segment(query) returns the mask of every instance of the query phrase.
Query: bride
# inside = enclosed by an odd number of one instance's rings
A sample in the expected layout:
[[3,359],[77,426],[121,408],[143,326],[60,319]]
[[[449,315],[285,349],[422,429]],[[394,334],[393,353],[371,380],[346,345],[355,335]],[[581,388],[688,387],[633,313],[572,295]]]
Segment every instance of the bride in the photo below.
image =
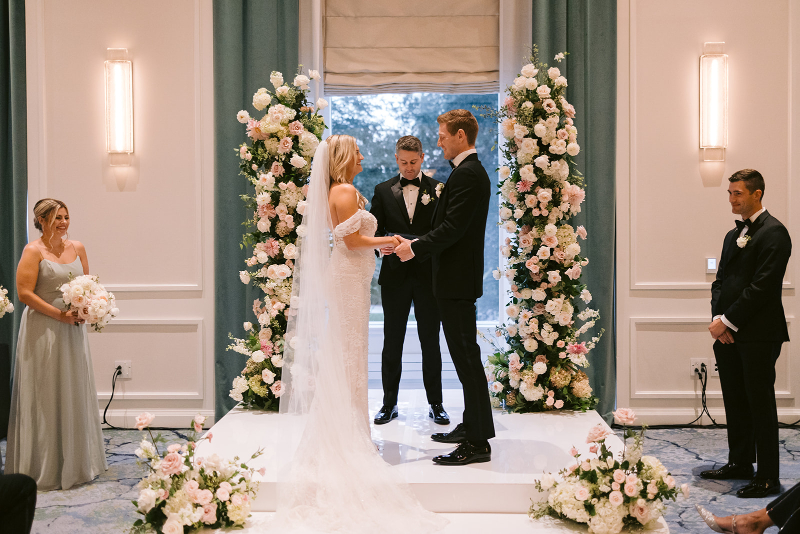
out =
[[442,529],[447,521],[424,509],[404,481],[383,461],[371,439],[367,401],[367,367],[370,285],[375,266],[374,250],[397,245],[394,237],[374,237],[378,222],[364,207],[366,200],[351,183],[360,170],[363,158],[353,137],[335,134],[320,144],[314,156],[308,198],[302,225],[298,228],[300,255],[295,266],[293,293],[286,338],[289,342],[284,352],[284,392],[280,405],[282,429],[278,459],[278,508],[270,531],[300,533],[334,532],[359,533],[384,533],[431,532]]

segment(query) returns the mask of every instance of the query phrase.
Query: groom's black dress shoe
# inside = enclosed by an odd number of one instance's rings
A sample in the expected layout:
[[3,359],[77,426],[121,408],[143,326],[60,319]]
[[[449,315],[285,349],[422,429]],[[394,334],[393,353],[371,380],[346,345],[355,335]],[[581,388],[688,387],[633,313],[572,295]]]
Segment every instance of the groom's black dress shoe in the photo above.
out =
[[489,462],[491,459],[491,448],[487,441],[482,444],[475,444],[468,441],[464,441],[452,452],[448,454],[434,457],[433,462],[440,465],[467,465],[472,463]]
[[699,476],[704,479],[716,480],[739,479],[752,479],[754,474],[752,464],[738,464],[730,462],[717,469],[702,471]]
[[781,486],[779,480],[775,479],[763,479],[755,478],[752,482],[737,491],[737,496],[741,498],[761,498],[773,495],[778,495],[781,491]]
[[450,423],[449,417],[447,413],[444,409],[441,403],[437,404],[431,404],[429,410],[429,418],[433,419],[434,423],[441,425],[446,425]]
[[383,406],[380,410],[376,415],[373,422],[377,425],[385,424],[389,422],[393,419],[398,417],[398,409],[396,405],[391,407]]
[[466,440],[466,429],[463,423],[459,423],[453,430],[447,433],[435,433],[431,435],[431,440],[442,443],[460,443]]

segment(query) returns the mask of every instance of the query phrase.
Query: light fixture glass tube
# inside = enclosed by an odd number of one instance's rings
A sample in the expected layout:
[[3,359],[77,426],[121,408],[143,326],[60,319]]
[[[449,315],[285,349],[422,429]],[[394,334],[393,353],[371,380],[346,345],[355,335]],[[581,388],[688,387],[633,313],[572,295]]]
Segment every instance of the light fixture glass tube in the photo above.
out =
[[[112,154],[130,154],[134,152],[133,139],[132,81],[132,62],[125,59],[108,59],[105,63],[106,119],[106,135],[107,153]],[[111,51],[121,49],[109,49],[109,56],[113,55]]]
[[705,54],[700,57],[700,148],[707,149],[726,149],[728,144],[728,56],[724,54]]

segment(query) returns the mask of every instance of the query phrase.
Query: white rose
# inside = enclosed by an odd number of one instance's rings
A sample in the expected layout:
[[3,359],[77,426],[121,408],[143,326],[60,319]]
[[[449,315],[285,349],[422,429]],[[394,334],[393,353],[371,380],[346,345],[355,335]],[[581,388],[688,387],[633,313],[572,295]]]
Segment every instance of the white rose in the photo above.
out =
[[520,170],[520,176],[523,180],[530,181],[535,181],[536,179],[534,171],[532,165],[524,165]]
[[321,111],[327,107],[328,107],[328,103],[325,99],[321,98],[318,98],[316,102],[317,109]]
[[246,271],[240,271],[239,275],[240,277],[241,282],[245,284],[249,284],[250,282],[250,277],[248,272]]
[[521,70],[521,74],[526,77],[530,78],[536,76],[537,73],[538,75],[538,69],[532,64],[526,64]]
[[554,81],[554,85],[557,87],[564,87],[568,86],[566,78],[562,76],[558,76]]
[[283,85],[284,81],[283,77],[281,73],[276,71],[273,71],[270,76],[270,81],[273,85],[276,89],[277,88],[282,85]]
[[554,80],[560,76],[560,70],[556,67],[552,67],[548,69],[548,77],[552,80]]
[[286,259],[293,259],[297,257],[297,252],[298,252],[297,248],[294,244],[290,243],[291,244],[287,244],[283,251],[283,254]]
[[290,160],[290,164],[296,168],[301,168],[305,167],[307,163],[305,159],[297,154],[294,154]]
[[274,383],[276,375],[276,374],[271,371],[270,370],[265,368],[262,372],[262,379],[266,384],[270,384]]
[[253,327],[253,324],[250,322],[244,322],[243,325],[244,330],[247,331],[251,331]]
[[534,126],[534,133],[536,136],[541,138],[545,136],[547,132],[547,128],[545,124],[540,122]]
[[305,201],[299,201],[296,208],[297,212],[301,215],[304,215],[306,210],[307,202]]
[[241,123],[246,124],[250,119],[249,113],[245,110],[242,110],[238,112],[237,116],[237,120]]
[[293,81],[293,85],[302,89],[307,90],[310,80],[307,76],[303,75],[297,75]]
[[253,105],[258,111],[265,109],[271,102],[271,96],[267,93],[265,89],[259,89],[259,91],[253,95]]
[[322,78],[317,70],[309,70],[309,78],[312,80],[319,80]]
[[257,228],[259,232],[264,233],[268,232],[270,228],[271,224],[271,222],[266,218],[261,218],[257,223]]
[[534,78],[528,78],[525,85],[526,89],[531,90],[536,90],[538,86],[538,81]]
[[512,233],[516,232],[517,228],[517,226],[514,222],[514,221],[509,220],[505,223],[504,227],[507,232]]
[[541,169],[545,170],[548,168],[549,162],[549,158],[547,155],[543,155],[538,157],[534,160],[534,164]]
[[515,305],[510,305],[506,308],[506,312],[508,316],[512,318],[516,318],[519,314],[519,308]]
[[551,474],[547,473],[542,475],[541,482],[540,480],[542,489],[547,490],[553,487],[555,483],[554,477]]
[[500,280],[501,276],[502,276],[500,271],[498,270],[493,270],[492,273],[494,279],[496,280]]
[[146,514],[154,507],[156,501],[157,495],[155,491],[151,489],[147,488],[141,491],[138,498],[137,502],[139,511],[140,511]]
[[298,236],[301,237],[305,237],[307,233],[307,229],[305,225],[302,224],[297,227],[296,231]]
[[264,361],[265,359],[265,355],[261,350],[257,350],[251,354],[251,357],[255,362],[260,363]]
[[500,215],[501,220],[508,220],[512,215],[512,210],[507,207],[502,207],[499,212],[499,217]]
[[526,77],[522,76],[515,78],[513,85],[516,89],[521,90],[525,88],[526,82]]
[[499,176],[501,180],[505,180],[506,179],[510,176],[511,172],[510,168],[506,166],[501,166],[499,170]]
[[536,89],[538,97],[542,100],[549,98],[551,90],[550,89],[547,85],[543,85],[541,86],[540,86]]
[[533,370],[537,375],[541,375],[545,373],[547,370],[547,365],[543,362],[538,362],[533,365]]
[[514,217],[515,219],[519,219],[523,217],[525,213],[526,212],[522,209],[516,209],[514,212]]
[[535,339],[531,338],[527,338],[523,343],[525,350],[529,352],[534,352],[538,347],[538,343]]
[[289,87],[287,86],[281,86],[276,89],[276,94],[280,97],[285,97],[289,92]]

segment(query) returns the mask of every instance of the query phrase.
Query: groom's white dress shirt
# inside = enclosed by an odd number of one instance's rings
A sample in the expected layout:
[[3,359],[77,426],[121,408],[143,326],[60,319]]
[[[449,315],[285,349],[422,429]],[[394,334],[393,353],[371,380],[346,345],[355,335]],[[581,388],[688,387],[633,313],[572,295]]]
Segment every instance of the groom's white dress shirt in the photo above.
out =
[[[409,221],[413,223],[416,205],[419,193],[419,186],[411,184],[402,187],[402,191],[409,219]],[[422,179],[422,174],[421,170],[415,178]]]
[[[738,332],[738,327],[734,326],[724,315],[715,316],[712,320],[716,320],[718,318],[730,329],[735,332]],[[753,214],[748,220],[749,220],[751,224],[767,209],[763,206],[762,209]],[[748,227],[743,227],[740,233],[740,238],[744,236],[748,230]]]

